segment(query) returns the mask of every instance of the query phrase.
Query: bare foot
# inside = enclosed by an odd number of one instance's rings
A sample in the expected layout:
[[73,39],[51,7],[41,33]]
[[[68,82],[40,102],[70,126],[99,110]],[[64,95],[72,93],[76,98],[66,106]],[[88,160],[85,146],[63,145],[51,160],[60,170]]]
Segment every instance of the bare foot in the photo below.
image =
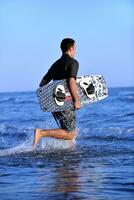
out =
[[34,147],[37,145],[40,140],[42,136],[41,134],[41,130],[38,128],[37,127],[34,131],[34,135],[33,146]]

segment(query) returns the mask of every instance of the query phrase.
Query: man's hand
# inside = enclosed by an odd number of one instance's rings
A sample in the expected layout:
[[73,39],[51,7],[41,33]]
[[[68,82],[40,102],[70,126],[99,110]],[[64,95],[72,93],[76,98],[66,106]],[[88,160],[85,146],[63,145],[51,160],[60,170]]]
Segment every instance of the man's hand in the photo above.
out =
[[74,103],[75,110],[76,109],[80,109],[81,105],[79,100],[76,100]]

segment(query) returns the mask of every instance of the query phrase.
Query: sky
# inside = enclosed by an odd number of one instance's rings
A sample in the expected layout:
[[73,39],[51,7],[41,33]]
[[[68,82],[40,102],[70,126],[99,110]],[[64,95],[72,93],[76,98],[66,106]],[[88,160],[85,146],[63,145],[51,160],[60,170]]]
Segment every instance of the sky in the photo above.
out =
[[76,58],[79,63],[79,69],[78,76],[93,74],[100,74],[105,77],[108,87],[113,87],[134,86],[134,4],[134,0],[85,0],[81,1],[75,0],[70,0],[66,1],[60,0],[0,0],[0,92],[21,91],[35,91],[38,87],[39,82],[48,70],[51,65],[61,56],[60,43],[62,39],[68,37],[72,38],[76,41],[77,51]]

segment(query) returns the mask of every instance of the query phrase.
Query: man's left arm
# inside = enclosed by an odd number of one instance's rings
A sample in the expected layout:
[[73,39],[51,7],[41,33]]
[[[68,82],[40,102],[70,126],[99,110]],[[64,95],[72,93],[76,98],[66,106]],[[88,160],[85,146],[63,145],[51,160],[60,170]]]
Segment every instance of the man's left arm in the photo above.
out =
[[68,66],[68,79],[67,79],[69,90],[71,94],[74,104],[75,109],[79,109],[80,108],[80,104],[79,99],[77,88],[76,77],[78,72],[79,64],[75,59],[73,63],[72,62],[70,66]]
[[53,68],[51,67],[42,79],[39,85],[39,87],[44,86],[42,85],[46,85],[52,80],[53,74]]

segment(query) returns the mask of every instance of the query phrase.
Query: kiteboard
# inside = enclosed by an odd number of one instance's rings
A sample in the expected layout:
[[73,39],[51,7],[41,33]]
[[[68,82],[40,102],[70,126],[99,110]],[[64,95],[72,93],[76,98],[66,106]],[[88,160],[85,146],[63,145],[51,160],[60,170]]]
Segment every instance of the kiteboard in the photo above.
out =
[[[68,87],[67,80],[65,79],[63,80],[54,81],[37,89],[37,91],[36,91],[40,106],[42,111],[47,112],[53,112],[66,110],[70,109],[74,109],[74,104]],[[85,106],[88,104],[90,104],[103,99],[107,97],[108,95],[108,91],[106,83],[104,77],[100,75],[87,75],[85,76],[77,77],[76,81],[77,85],[77,90],[81,107]]]

